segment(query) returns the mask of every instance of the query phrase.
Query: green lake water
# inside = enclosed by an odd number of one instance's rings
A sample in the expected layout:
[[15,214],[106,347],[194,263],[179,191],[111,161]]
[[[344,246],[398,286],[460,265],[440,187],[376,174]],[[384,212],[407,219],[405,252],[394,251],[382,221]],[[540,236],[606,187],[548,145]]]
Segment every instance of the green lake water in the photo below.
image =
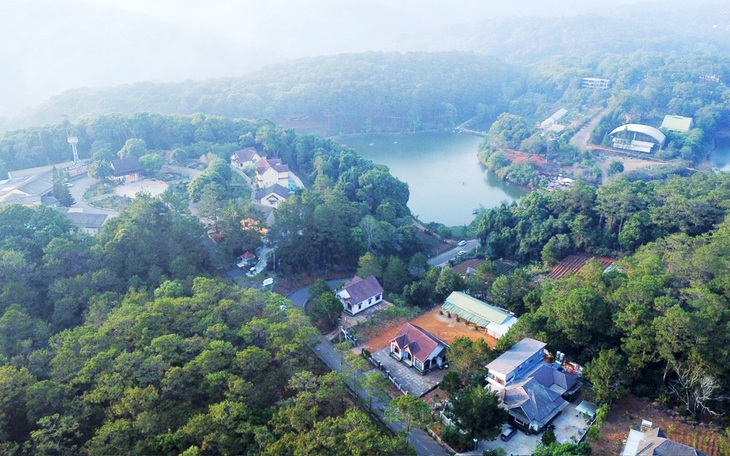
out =
[[516,185],[501,181],[495,174],[488,171],[478,162],[477,153],[482,137],[465,134],[449,133],[431,133],[427,134],[342,136],[333,139],[356,150],[360,155],[373,161],[388,166],[392,174],[409,185],[410,192],[409,209],[422,222],[437,222],[449,226],[468,225],[474,218],[474,211],[481,207],[490,208],[498,206],[502,201],[511,202],[526,194],[526,190]]

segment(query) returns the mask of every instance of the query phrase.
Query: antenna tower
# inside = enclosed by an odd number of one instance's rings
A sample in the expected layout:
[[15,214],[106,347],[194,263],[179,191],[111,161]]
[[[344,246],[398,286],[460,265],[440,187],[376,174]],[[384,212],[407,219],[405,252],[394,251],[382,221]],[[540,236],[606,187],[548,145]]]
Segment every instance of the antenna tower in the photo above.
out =
[[75,136],[71,136],[67,131],[67,141],[69,145],[70,143],[73,153],[73,160],[74,164],[78,164],[79,160],[77,148],[78,138]]

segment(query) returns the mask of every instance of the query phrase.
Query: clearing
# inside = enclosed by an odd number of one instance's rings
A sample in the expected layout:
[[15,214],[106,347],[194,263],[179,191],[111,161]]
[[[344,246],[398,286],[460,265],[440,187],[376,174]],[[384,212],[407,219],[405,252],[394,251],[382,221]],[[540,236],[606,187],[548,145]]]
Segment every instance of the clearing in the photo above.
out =
[[721,432],[715,425],[698,424],[689,419],[679,416],[675,413],[656,403],[651,403],[647,400],[638,398],[632,395],[628,395],[614,402],[605,423],[601,427],[601,434],[599,440],[589,442],[595,455],[613,455],[620,454],[630,429],[639,429],[642,419],[651,421],[655,427],[659,426],[670,439],[693,447],[711,456],[719,456],[719,451],[717,437]]
[[[454,317],[449,318],[445,315],[440,315],[441,306],[438,307],[423,314],[411,320],[410,323],[419,326],[432,334],[447,344],[451,344],[457,336],[463,336],[475,340],[483,338],[491,348],[496,346],[496,340],[483,331],[475,330],[473,326],[466,326],[465,321],[457,322]],[[397,333],[399,329],[406,321],[405,319],[399,319],[389,322],[381,327],[374,332],[366,336],[365,348],[371,352],[384,347],[388,346],[390,342]]]

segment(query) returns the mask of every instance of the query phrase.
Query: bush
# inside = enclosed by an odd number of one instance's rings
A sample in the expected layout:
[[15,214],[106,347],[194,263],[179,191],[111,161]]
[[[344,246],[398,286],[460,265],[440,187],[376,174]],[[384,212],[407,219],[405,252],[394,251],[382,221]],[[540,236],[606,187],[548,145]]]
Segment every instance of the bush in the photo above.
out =
[[600,429],[597,425],[593,425],[591,426],[590,426],[587,432],[587,438],[592,441],[597,441],[600,437]]
[[611,407],[607,404],[602,404],[596,411],[596,421],[598,425],[602,425],[606,420]]
[[473,449],[473,441],[467,434],[463,434],[454,426],[443,426],[440,435],[441,439],[448,445],[458,452],[465,452]]

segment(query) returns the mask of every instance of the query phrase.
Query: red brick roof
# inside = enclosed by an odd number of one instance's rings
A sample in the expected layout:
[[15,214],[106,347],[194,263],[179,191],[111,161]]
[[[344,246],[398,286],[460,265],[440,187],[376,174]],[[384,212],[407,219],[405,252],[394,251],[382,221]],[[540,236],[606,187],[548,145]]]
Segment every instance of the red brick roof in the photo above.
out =
[[410,323],[405,323],[401,328],[393,340],[402,349],[408,349],[415,358],[422,362],[440,345],[445,348],[447,345],[425,330],[417,326]]
[[570,272],[578,272],[585,264],[590,259],[595,259],[605,268],[617,261],[616,259],[605,257],[593,257],[586,255],[579,255],[571,255],[560,261],[552,267],[551,271],[546,277],[550,279],[556,280],[564,276]]

